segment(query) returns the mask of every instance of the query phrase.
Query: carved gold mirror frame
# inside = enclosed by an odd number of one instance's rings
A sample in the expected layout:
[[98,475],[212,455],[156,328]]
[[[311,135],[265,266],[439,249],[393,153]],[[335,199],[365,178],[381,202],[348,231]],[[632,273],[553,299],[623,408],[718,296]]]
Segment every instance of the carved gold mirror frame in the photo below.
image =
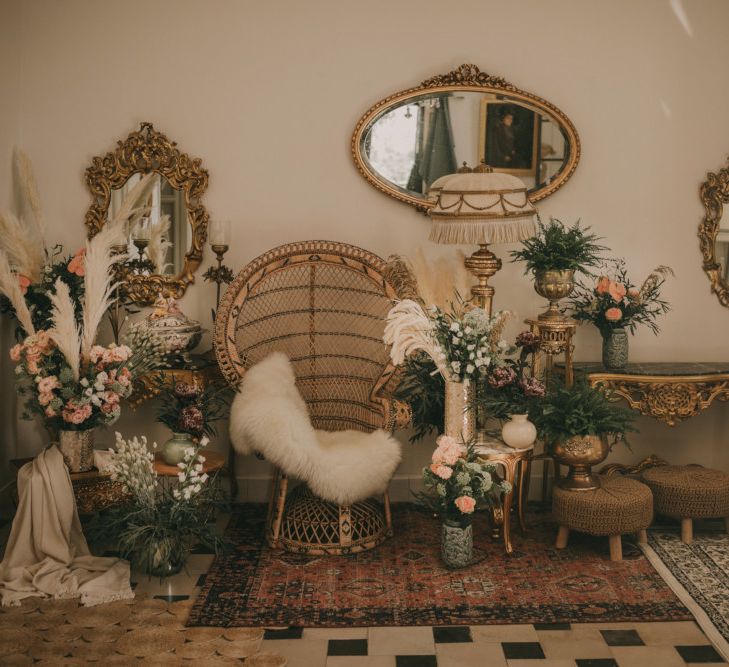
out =
[[106,224],[112,189],[121,188],[133,174],[155,172],[165,178],[174,188],[183,191],[187,217],[191,230],[190,247],[184,258],[184,264],[179,275],[142,275],[130,273],[125,275],[124,288],[130,299],[137,304],[151,304],[160,292],[165,296],[182,297],[188,285],[194,282],[194,273],[201,263],[203,248],[206,239],[209,215],[201,201],[208,184],[208,171],[204,169],[200,158],[193,158],[179,150],[176,143],[160,132],[156,131],[151,123],[143,122],[139,131],[133,132],[123,141],[118,141],[115,149],[102,156],[93,157],[91,166],[86,169],[85,180],[92,196],[92,202],[84,219],[90,239]]
[[569,144],[569,153],[564,166],[551,181],[530,192],[529,198],[533,203],[550,195],[565,184],[575,171],[581,154],[580,140],[575,126],[563,112],[545,99],[518,88],[501,77],[493,76],[481,71],[475,64],[465,64],[448,73],[431,77],[415,87],[395,93],[378,102],[363,115],[357,124],[351,140],[351,151],[356,167],[369,183],[377,189],[391,197],[411,205],[421,212],[426,212],[436,203],[389,184],[372,169],[362,149],[363,139],[370,126],[387,111],[401,105],[407,100],[431,93],[454,93],[466,91],[497,94],[505,99],[523,103],[550,116],[558,123],[565,139]]
[[721,266],[717,261],[716,246],[725,204],[729,203],[729,167],[724,167],[716,173],[711,172],[707,173],[707,180],[700,186],[700,198],[705,210],[705,215],[699,226],[698,236],[703,260],[703,268],[709,278],[711,285],[711,291],[716,294],[721,304],[729,308],[729,283],[722,277]]

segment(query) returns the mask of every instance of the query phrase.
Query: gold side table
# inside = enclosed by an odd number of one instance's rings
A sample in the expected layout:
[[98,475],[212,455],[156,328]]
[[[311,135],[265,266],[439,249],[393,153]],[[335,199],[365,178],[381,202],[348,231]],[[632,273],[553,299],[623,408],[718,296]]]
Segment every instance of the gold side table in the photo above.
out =
[[[557,319],[544,319],[536,318],[524,320],[530,327],[531,332],[537,335],[540,340],[539,354],[534,356],[533,375],[537,377],[544,374],[545,385],[548,381],[554,369],[554,357],[564,353],[564,365],[565,383],[570,387],[574,381],[572,355],[574,347],[572,340],[578,325],[577,321],[567,317]],[[542,364],[542,355],[547,358]]]
[[524,449],[515,449],[508,446],[499,440],[490,439],[484,443],[476,446],[476,453],[482,462],[500,466],[504,472],[504,479],[511,484],[511,492],[503,494],[503,503],[501,508],[494,508],[492,516],[496,536],[502,527],[504,545],[506,553],[511,554],[513,550],[511,539],[511,510],[515,497],[519,524],[522,531],[526,531],[526,523],[524,515],[524,509],[528,497],[531,462],[534,450],[534,445]]

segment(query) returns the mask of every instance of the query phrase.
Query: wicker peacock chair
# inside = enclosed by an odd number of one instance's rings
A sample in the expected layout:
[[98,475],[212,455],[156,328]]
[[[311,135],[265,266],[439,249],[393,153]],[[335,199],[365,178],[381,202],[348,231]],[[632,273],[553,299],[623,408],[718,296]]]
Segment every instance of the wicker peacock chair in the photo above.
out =
[[[283,245],[267,252],[245,266],[227,290],[216,316],[215,351],[222,374],[231,385],[237,386],[247,369],[274,351],[285,351],[293,364],[299,390],[307,404],[314,428],[331,431],[351,429],[370,432],[380,428],[390,431],[410,424],[410,408],[390,395],[398,379],[382,339],[387,311],[398,296],[384,275],[386,264],[380,257],[354,246],[329,241],[309,241]],[[267,519],[267,540],[272,547],[282,546],[287,550],[331,554],[353,553],[375,547],[392,533],[389,498],[384,495],[384,509],[374,498],[343,507],[316,497],[303,483],[287,495],[288,477],[280,470],[274,471]]]

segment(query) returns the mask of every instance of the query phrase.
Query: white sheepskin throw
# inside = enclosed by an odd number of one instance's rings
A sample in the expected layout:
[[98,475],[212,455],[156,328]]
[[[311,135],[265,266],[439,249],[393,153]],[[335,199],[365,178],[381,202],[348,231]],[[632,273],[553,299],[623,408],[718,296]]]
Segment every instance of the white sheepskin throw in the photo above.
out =
[[333,432],[315,430],[311,424],[306,404],[296,388],[294,370],[284,353],[273,353],[247,371],[231,407],[230,437],[235,450],[243,455],[258,452],[289,476],[304,480],[315,494],[323,499],[346,506],[384,492],[401,458],[401,443],[380,429],[369,434],[352,430]]

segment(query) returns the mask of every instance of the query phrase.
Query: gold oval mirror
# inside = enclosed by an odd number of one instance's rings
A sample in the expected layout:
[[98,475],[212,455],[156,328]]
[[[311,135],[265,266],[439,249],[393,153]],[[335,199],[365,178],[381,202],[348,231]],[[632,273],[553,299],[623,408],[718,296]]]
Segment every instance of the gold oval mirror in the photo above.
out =
[[716,294],[722,306],[729,307],[729,211],[725,211],[724,205],[729,203],[729,167],[724,167],[716,173],[711,172],[707,174],[707,180],[700,186],[700,197],[705,210],[705,215],[700,225],[698,234],[703,261],[703,269],[707,274],[711,283],[711,290]]
[[490,76],[474,65],[466,64],[447,74],[433,77],[414,88],[396,93],[377,103],[362,116],[353,134],[351,148],[356,166],[366,179],[379,190],[422,211],[427,211],[434,203],[428,196],[429,187],[441,176],[455,172],[462,162],[474,166],[483,160],[497,171],[517,175],[527,184],[530,200],[537,201],[551,194],[568,180],[576,168],[580,154],[580,141],[575,127],[566,115],[546,100],[518,88],[499,77]]
[[184,295],[187,285],[194,282],[194,273],[201,261],[209,216],[201,201],[208,184],[208,171],[202,167],[200,158],[192,158],[178,149],[177,144],[155,129],[151,123],[142,123],[139,131],[133,132],[123,141],[118,141],[116,149],[103,156],[93,158],[91,166],[86,169],[86,183],[92,195],[92,203],[84,218],[90,238],[108,221],[129,205],[130,197],[138,200],[131,209],[126,228],[127,243],[118,250],[127,254],[128,259],[123,266],[123,288],[131,300],[138,304],[151,304],[161,292],[166,297],[179,298]]

